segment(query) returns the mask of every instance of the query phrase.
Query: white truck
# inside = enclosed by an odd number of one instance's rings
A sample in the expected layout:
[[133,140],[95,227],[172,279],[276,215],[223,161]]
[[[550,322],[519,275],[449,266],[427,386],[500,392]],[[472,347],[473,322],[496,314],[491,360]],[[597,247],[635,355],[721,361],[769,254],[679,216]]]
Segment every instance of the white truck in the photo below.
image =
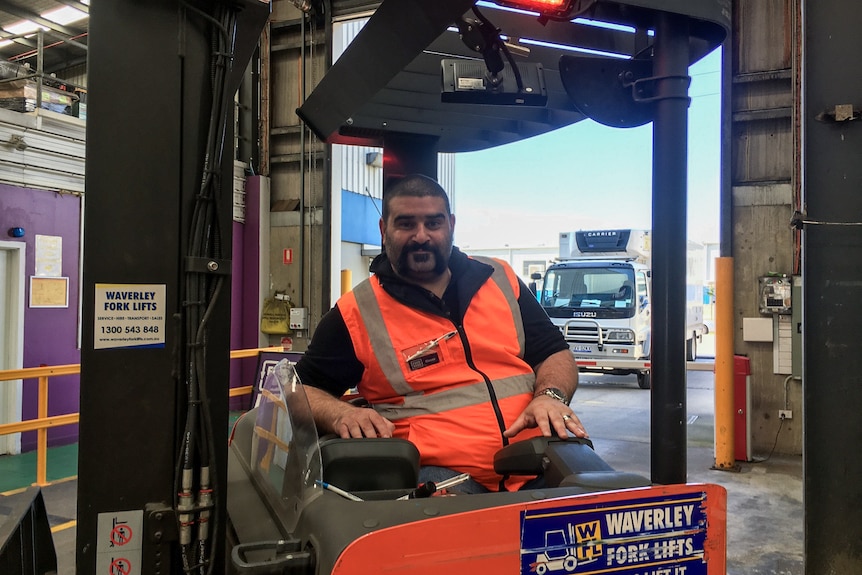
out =
[[[650,231],[646,230],[624,229],[565,232],[560,234],[558,261],[549,266],[537,289],[537,298],[555,325],[560,328],[582,371],[604,372],[620,375],[636,374],[639,388],[650,389],[651,309]],[[703,318],[703,248],[698,244],[689,241],[687,272],[686,359],[693,362],[696,357],[698,342],[707,331]]]

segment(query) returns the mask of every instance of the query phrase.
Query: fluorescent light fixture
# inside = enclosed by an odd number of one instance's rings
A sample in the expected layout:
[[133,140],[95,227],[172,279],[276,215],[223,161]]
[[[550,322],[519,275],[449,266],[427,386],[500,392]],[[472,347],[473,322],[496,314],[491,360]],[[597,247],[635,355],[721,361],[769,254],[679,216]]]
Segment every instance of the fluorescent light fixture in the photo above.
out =
[[20,35],[32,33],[41,28],[46,31],[48,29],[38,25],[29,20],[22,20],[4,28],[4,30],[16,35]]
[[70,6],[66,6],[49,11],[42,14],[42,17],[46,19],[61,25],[65,25],[87,18],[88,15]]
[[637,30],[631,26],[595,20],[579,17],[571,21],[574,23],[623,32],[628,32],[633,33]]
[[632,59],[629,55],[584,48],[580,47],[561,44],[535,40],[527,38],[521,38],[520,41],[523,44],[530,44],[540,46],[589,54],[616,58],[621,59]]

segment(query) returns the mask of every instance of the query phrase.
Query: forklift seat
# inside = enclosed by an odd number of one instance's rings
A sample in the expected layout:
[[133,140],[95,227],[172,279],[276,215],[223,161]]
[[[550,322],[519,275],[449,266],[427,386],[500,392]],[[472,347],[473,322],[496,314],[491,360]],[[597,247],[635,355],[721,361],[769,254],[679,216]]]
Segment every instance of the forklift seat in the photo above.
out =
[[329,436],[320,439],[320,452],[323,471],[323,481],[350,492],[410,489],[417,487],[419,468],[419,452],[415,445],[405,439],[393,438],[358,438],[344,439],[339,437]]

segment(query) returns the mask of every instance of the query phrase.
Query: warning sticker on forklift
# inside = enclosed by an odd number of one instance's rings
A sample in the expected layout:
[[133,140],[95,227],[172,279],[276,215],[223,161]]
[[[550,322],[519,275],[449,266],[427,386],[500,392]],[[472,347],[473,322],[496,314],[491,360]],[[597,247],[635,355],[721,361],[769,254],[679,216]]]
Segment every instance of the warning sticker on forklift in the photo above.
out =
[[596,504],[526,511],[521,514],[521,575],[612,573],[616,575],[705,575],[707,571],[704,548],[707,528],[705,494],[687,494],[617,501],[606,505]]
[[141,561],[143,542],[143,510],[131,510],[129,511],[103,512],[98,515],[96,550],[96,573],[110,575],[137,575],[141,573]]
[[165,347],[166,291],[165,284],[95,284],[94,349]]

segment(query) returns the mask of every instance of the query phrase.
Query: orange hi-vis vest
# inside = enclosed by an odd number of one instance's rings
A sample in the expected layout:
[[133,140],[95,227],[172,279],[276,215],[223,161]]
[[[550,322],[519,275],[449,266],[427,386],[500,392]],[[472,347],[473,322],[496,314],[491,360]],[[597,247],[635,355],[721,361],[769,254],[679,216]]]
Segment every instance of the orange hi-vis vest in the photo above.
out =
[[[382,288],[376,276],[369,278],[339,300],[338,306],[351,338],[357,358],[366,368],[357,390],[379,413],[395,424],[394,436],[411,440],[420,451],[422,466],[442,466],[467,474],[493,492],[501,489],[516,490],[532,477],[502,477],[493,471],[493,455],[508,442],[502,433],[523,411],[533,398],[535,373],[524,360],[524,331],[518,301],[519,282],[510,267],[489,258],[473,258],[493,266],[494,272],[472,297],[460,325],[455,325],[451,319],[412,308],[397,301]],[[527,429],[508,441],[516,441],[540,435],[540,429]]]

